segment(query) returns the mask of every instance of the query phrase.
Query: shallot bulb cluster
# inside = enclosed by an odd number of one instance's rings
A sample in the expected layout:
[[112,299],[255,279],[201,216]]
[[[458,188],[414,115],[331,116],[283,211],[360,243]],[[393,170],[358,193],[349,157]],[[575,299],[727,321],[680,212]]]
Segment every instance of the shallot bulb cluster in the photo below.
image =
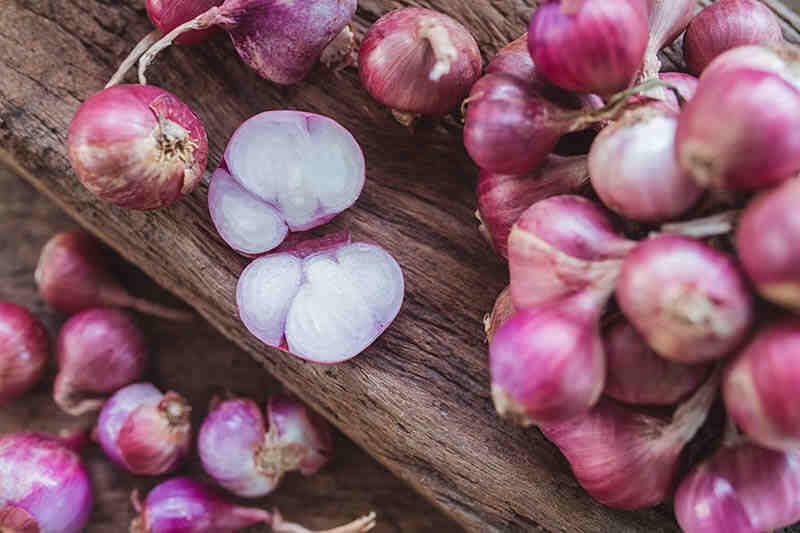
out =
[[0,301],[0,406],[20,397],[33,387],[42,378],[49,355],[49,340],[47,332],[39,319],[25,308],[8,301]]
[[213,407],[201,428],[198,437],[198,451],[204,468],[222,487],[239,496],[253,498],[264,496],[277,488],[285,473],[296,470],[305,475],[312,475],[328,462],[333,452],[332,434],[329,425],[305,405],[292,398],[280,395],[274,395],[269,398],[266,422],[258,405],[251,400],[243,398],[226,400]]

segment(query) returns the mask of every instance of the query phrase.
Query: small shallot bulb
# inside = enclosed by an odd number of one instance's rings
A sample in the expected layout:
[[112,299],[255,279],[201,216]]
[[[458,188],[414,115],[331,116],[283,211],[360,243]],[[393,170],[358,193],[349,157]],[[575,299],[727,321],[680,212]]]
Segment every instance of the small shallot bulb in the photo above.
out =
[[491,343],[500,327],[518,312],[511,301],[510,288],[506,287],[496,299],[491,312],[484,317],[484,327],[488,342]]
[[797,394],[800,389],[800,319],[792,318],[779,321],[761,326],[752,340],[726,368],[723,383],[723,390],[726,407],[730,416],[745,433],[758,444],[771,449],[788,451],[800,449],[800,405],[797,400]]
[[275,248],[292,232],[304,231],[319,226],[353,205],[361,193],[365,180],[365,161],[361,149],[351,134],[337,122],[324,116],[296,111],[270,111],[256,115],[242,124],[233,135],[226,148],[223,164],[212,176],[208,197],[208,204],[212,219],[220,235],[233,249],[245,255],[259,255]]
[[564,420],[587,413],[597,402],[604,388],[606,372],[606,361],[600,334],[599,318],[613,289],[613,280],[609,279],[601,286],[591,288],[573,296],[517,312],[499,328],[490,343],[489,364],[491,375],[492,398],[497,412],[523,426]]
[[623,114],[621,118],[602,130],[593,143],[589,156],[589,171],[594,189],[604,204],[616,213],[635,220],[653,223],[673,219],[681,215],[697,203],[703,192],[690,175],[680,169],[675,154],[675,134],[678,123],[678,113],[658,101],[630,109]]
[[47,332],[40,320],[26,309],[12,302],[0,301],[0,406],[20,397],[32,388],[42,377],[49,353],[49,340]]
[[643,72],[641,78],[645,80],[658,78],[661,67],[661,62],[658,57],[658,52],[677,38],[683,31],[692,19],[696,2],[692,0],[645,0],[648,12],[649,33],[650,37],[645,54]]
[[[768,187],[788,179],[800,170],[800,91],[776,74],[743,67],[705,78],[700,83],[694,98],[685,105],[680,115],[676,140],[676,151],[681,168],[692,176],[699,185],[716,189],[750,189]],[[725,135],[720,135],[719,117],[725,117]]]
[[306,406],[290,397],[273,394],[269,400],[266,424],[258,404],[248,399],[234,399],[223,401],[213,408],[202,425],[198,437],[198,451],[204,468],[222,487],[239,496],[251,498],[261,497],[275,490],[282,480],[285,473],[296,470],[307,476],[315,473],[327,463],[334,451],[330,426]]
[[780,76],[795,87],[800,89],[800,49],[795,45],[786,43],[774,45],[751,45],[734,48],[716,57],[703,72],[701,79],[709,78],[719,74],[740,68],[750,68],[772,72]]
[[282,251],[258,258],[242,272],[237,285],[236,296],[239,315],[249,331],[265,344],[283,349],[300,358],[319,363],[338,363],[356,356],[374,342],[392,322],[399,312],[404,298],[404,280],[401,268],[393,257],[377,245],[351,242],[349,234],[341,234],[291,245]]
[[709,459],[696,466],[682,481],[676,493],[674,507],[678,522],[684,533],[761,533],[789,526],[800,520],[800,457],[797,451],[780,452],[764,449],[750,442],[740,442],[731,446],[725,446]]
[[86,440],[83,432],[62,438],[30,432],[0,435],[0,531],[7,533],[81,533],[88,523],[93,503],[91,482],[78,451]]
[[617,300],[624,314],[658,354],[676,362],[690,364],[706,362],[724,357],[743,342],[754,320],[754,302],[747,282],[738,266],[730,256],[701,242],[683,236],[661,235],[642,241],[625,260],[617,287]]
[[612,3],[605,0],[549,0],[535,11],[529,27],[529,50],[536,67],[553,83],[566,90],[584,93],[592,93],[607,97],[625,89],[633,82],[642,64],[648,42],[648,22],[646,9],[643,0],[616,0]]
[[63,313],[72,314],[94,307],[110,306],[131,308],[140,312],[171,320],[190,320],[194,317],[192,313],[171,309],[152,302],[133,297],[120,283],[106,267],[107,260],[101,244],[86,232],[78,230],[57,233],[43,247],[35,273],[35,278],[40,294],[45,302],[54,309]]
[[777,44],[783,42],[780,24],[776,16],[768,7],[758,0],[718,0],[707,7],[692,20],[686,31],[683,46],[684,58],[690,72],[698,77],[715,57],[731,49],[744,45]]
[[542,167],[522,175],[500,174],[483,170],[479,175],[477,188],[478,202],[478,216],[482,225],[480,229],[495,250],[503,257],[508,258],[508,238],[512,228],[524,211],[533,204],[548,197],[576,192],[589,182],[589,174],[586,156],[576,156],[564,157],[550,154]]
[[[256,508],[239,506],[228,501],[221,495],[207,486],[186,477],[176,477],[161,483],[151,490],[142,504],[137,491],[132,492],[131,500],[135,509],[139,515],[131,524],[130,533],[235,533],[251,526],[262,524],[268,525],[273,533],[315,533],[299,525],[284,521],[277,509],[270,512]],[[353,522],[327,531],[321,531],[316,533],[360,533],[367,532],[375,526],[375,513],[371,513]]]
[[106,308],[96,308],[84,311],[72,317],[63,325],[57,340],[57,357],[60,369],[55,381],[54,392],[55,403],[63,410],[72,415],[80,415],[101,409],[108,395],[140,378],[146,369],[148,358],[147,344],[141,331],[125,312]]
[[509,263],[512,299],[517,309],[524,309],[577,293],[618,272],[624,258],[636,246],[635,242],[628,240],[616,233],[608,215],[599,205],[583,197],[572,195],[560,195],[538,202],[525,211],[514,226],[509,237]]
[[707,378],[709,368],[705,365],[684,365],[670,361],[656,354],[627,320],[619,320],[605,331],[604,340],[608,371],[604,395],[621,402],[632,405],[674,405],[694,392]]
[[796,312],[800,312],[800,230],[800,214],[797,209],[800,204],[800,180],[794,178],[775,190],[769,191],[752,201],[745,210],[739,222],[736,233],[737,252],[744,269],[760,294],[766,299]]
[[443,115],[457,108],[481,73],[482,61],[477,42],[464,26],[447,15],[423,8],[406,8],[393,11],[383,16],[366,32],[359,51],[359,70],[362,84],[372,97],[396,111],[414,114],[433,115]]
[[[177,27],[191,20],[215,6],[221,5],[224,0],[145,0],[145,5],[148,17],[155,27],[163,34],[169,33]],[[213,34],[214,29],[207,29],[187,32],[176,38],[176,42],[182,44],[194,44],[205,40]]]
[[150,383],[136,383],[120,389],[104,405],[97,424],[96,437],[105,454],[118,466],[135,474],[154,476],[165,474],[177,468],[189,451],[192,438],[190,420],[191,407],[183,397],[173,392],[163,394]]
[[123,207],[135,209],[155,209],[171,204],[196,188],[206,167],[208,148],[206,133],[198,117],[175,96],[157,87],[146,85],[121,85],[108,88],[96,93],[81,105],[71,122],[68,137],[69,157],[77,177],[86,188],[104,201]]
[[670,496],[677,480],[681,452],[705,422],[717,393],[719,380],[715,372],[693,396],[676,409],[670,421],[665,421],[604,398],[592,412],[558,423],[540,425],[543,434],[560,449],[569,462],[579,483],[593,498],[608,506],[624,509],[641,509],[661,503]]

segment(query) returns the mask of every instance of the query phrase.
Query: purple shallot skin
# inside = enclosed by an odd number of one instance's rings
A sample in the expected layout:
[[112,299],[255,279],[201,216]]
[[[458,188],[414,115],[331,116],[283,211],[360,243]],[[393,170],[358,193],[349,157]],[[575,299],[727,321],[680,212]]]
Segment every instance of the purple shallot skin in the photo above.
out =
[[49,354],[49,338],[46,330],[40,320],[26,309],[12,302],[0,300],[0,406],[20,397],[33,387],[42,377]]

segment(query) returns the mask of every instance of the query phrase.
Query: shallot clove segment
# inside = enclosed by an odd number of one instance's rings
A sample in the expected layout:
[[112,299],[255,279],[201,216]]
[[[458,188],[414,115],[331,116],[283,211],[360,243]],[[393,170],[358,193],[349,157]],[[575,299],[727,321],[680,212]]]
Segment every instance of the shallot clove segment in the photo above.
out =
[[33,387],[41,378],[44,372],[49,353],[50,342],[47,332],[40,320],[26,309],[10,301],[0,301],[0,406],[20,397]]
[[237,303],[241,319],[250,332],[266,344],[283,348],[301,358],[320,363],[335,363],[350,359],[364,350],[387,328],[399,312],[404,296],[403,274],[397,262],[384,250],[373,244],[349,242],[349,238],[344,242],[324,248],[309,255],[290,251],[272,254],[255,260],[241,274],[237,287]]
[[212,218],[221,236],[232,248],[246,255],[259,255],[277,247],[290,231],[304,231],[323,224],[355,203],[365,183],[365,160],[359,145],[348,131],[332,119],[319,115],[294,111],[272,111],[259,114],[242,124],[233,135],[226,149],[224,163],[213,175],[208,200]]

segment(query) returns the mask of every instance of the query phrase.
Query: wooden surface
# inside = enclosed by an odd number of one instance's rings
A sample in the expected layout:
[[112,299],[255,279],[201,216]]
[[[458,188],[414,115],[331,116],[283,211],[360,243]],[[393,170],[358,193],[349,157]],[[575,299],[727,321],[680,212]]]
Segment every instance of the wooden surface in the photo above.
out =
[[[320,530],[346,522],[373,509],[379,513],[378,526],[373,530],[380,533],[411,533],[457,531],[458,527],[341,434],[336,434],[336,452],[333,461],[317,475],[306,479],[300,475],[289,475],[279,489],[267,498],[245,503],[266,508],[279,507],[287,518]],[[280,386],[258,363],[200,319],[193,325],[170,323],[136,314],[136,319],[150,340],[152,367],[147,377],[164,390],[171,389],[184,394],[192,403],[195,428],[199,427],[212,394],[226,391],[251,397],[263,405],[271,391],[280,391]],[[43,318],[53,338],[65,317],[48,309],[37,295],[33,274],[41,246],[56,232],[75,227],[75,222],[19,177],[0,165],[0,300],[8,299],[25,306]],[[129,502],[130,491],[136,487],[145,494],[156,480],[128,475],[113,467],[97,446],[90,446],[85,455],[94,486],[96,501],[87,533],[118,533],[126,531],[135,514]],[[94,415],[77,418],[62,413],[54,404],[51,398],[55,362],[51,359],[47,378],[29,395],[0,410],[0,434],[24,430],[56,432],[63,428],[81,427],[94,423]],[[114,265],[129,289],[140,295],[175,305],[181,305],[135,268],[120,261]],[[195,455],[180,472],[209,481]],[[267,527],[255,527],[247,531],[268,531]]]
[[[100,204],[75,181],[66,158],[65,140],[68,124],[79,103],[102,86],[135,41],[151,30],[138,0],[5,0],[0,16],[0,142],[5,159],[73,215],[161,284],[196,308],[214,326],[262,362],[269,371],[335,423],[348,436],[471,531],[488,531],[665,532],[677,530],[667,511],[617,512],[595,503],[580,489],[559,453],[535,430],[525,431],[495,417],[489,396],[482,317],[506,281],[505,267],[493,257],[476,230],[473,214],[476,170],[462,149],[459,128],[451,121],[442,126],[422,125],[413,135],[393,121],[388,111],[370,100],[360,88],[356,71],[349,70],[337,76],[317,71],[305,82],[290,88],[276,87],[247,71],[224,38],[193,48],[177,48],[170,51],[150,70],[149,81],[176,93],[202,117],[209,133],[212,169],[234,128],[249,116],[266,109],[291,108],[328,114],[350,129],[366,151],[368,182],[357,205],[321,231],[352,230],[356,239],[370,239],[382,245],[398,259],[406,275],[407,297],[398,319],[371,349],[353,361],[335,366],[315,366],[262,346],[248,334],[237,319],[233,295],[237,276],[247,262],[222,245],[207,215],[205,187],[171,208],[149,213],[126,211]],[[358,33],[391,8],[413,4],[432,7],[453,15],[471,29],[486,56],[524,31],[533,0],[489,0],[478,2],[361,0],[354,26]],[[784,14],[787,34],[796,39],[799,25],[788,9],[770,0]]]

